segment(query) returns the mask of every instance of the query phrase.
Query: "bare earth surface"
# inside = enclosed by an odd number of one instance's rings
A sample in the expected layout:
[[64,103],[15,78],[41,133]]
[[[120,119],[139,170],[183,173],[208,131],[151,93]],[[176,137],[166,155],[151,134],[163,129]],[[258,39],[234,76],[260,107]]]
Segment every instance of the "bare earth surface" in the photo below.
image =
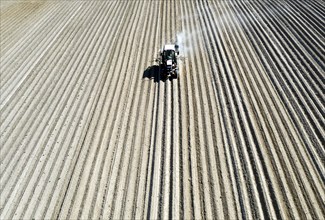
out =
[[[245,1],[197,0],[81,1],[1,0],[1,52],[0,79],[1,149],[0,162],[1,192],[0,219],[58,218],[69,219],[189,218],[242,219],[272,218],[277,219],[325,219],[324,87],[325,83],[324,32],[325,5],[322,0],[277,0]],[[161,47],[166,43],[175,42],[177,35],[180,43],[180,78],[176,80],[163,80],[160,76],[160,69],[155,60]]]

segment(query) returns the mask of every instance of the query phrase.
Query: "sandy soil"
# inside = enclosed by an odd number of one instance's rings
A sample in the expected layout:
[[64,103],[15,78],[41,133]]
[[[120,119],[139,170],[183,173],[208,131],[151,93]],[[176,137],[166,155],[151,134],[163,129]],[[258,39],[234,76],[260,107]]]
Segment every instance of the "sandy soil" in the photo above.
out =
[[[325,219],[324,81],[324,29],[321,24],[325,15],[324,4],[318,0],[306,1],[189,1],[185,0],[163,1],[23,1],[1,0],[0,103],[1,188],[0,219],[60,218],[65,219],[97,218],[110,219],[177,218],[256,219],[261,218],[284,219]],[[165,80],[160,77],[160,69],[155,60],[161,47],[166,43],[174,43],[177,37],[180,44],[180,78],[176,80]]]

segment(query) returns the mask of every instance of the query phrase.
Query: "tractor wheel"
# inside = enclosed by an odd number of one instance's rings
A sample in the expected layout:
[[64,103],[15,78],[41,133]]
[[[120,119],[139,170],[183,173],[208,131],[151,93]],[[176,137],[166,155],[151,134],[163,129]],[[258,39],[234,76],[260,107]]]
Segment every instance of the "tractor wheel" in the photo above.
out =
[[179,75],[179,74],[178,70],[175,70],[174,74],[174,78],[177,79]]

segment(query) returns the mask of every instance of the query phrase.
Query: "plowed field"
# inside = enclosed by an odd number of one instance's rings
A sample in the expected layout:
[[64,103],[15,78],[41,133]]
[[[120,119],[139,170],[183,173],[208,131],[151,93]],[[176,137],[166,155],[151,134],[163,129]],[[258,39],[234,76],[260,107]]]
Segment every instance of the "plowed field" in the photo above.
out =
[[[245,219],[325,219],[325,132],[324,89],[325,85],[324,30],[325,5],[321,0],[259,0],[254,1],[192,0],[122,0],[93,1],[61,0],[1,0],[0,125],[1,150],[0,161],[1,192],[0,219],[88,219],[172,218]],[[177,39],[180,44],[180,79],[166,80],[160,77],[161,69],[155,61],[163,44],[172,43]]]

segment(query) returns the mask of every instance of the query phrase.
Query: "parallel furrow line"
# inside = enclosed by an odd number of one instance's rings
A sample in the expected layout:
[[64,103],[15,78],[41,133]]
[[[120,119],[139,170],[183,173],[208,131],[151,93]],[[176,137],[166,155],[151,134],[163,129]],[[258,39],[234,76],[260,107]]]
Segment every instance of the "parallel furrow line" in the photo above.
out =
[[[135,123],[135,135],[132,138],[132,146],[138,146],[140,151],[138,156],[136,169],[135,178],[134,196],[132,200],[127,201],[126,195],[131,193],[132,189],[130,186],[129,190],[124,196],[125,203],[130,203],[124,206],[129,213],[123,215],[122,218],[129,218],[133,217],[138,218],[145,218],[139,215],[144,212],[144,207],[141,203],[141,198],[145,201],[145,197],[140,196],[141,192],[145,192],[145,177],[148,171],[149,170],[145,169],[148,165],[148,163],[146,164],[148,154],[144,153],[150,151],[148,141],[144,141],[150,139],[145,137],[150,132],[146,132],[146,128],[152,127],[147,125],[151,121],[148,120],[150,116],[149,105],[152,96],[151,93],[153,81],[151,80],[145,82],[143,77],[140,85],[141,91],[136,95],[141,97],[141,94],[147,94],[142,97],[137,106],[135,117],[140,116]],[[153,43],[156,41],[151,39],[156,35],[151,35],[146,33],[153,33],[155,21],[148,23],[147,21],[145,24],[144,30],[148,30],[143,33],[141,37],[141,41],[140,45],[150,41],[148,50],[146,54],[141,61],[138,67],[138,72],[145,71],[147,61],[155,54],[154,48],[155,44]],[[156,15],[152,9],[153,5],[152,3],[146,3],[148,4],[146,12],[146,21],[154,14]],[[156,72],[151,69],[149,76],[155,80],[155,76]],[[139,127],[136,127],[137,123],[141,123]],[[132,207],[133,208],[129,211],[127,210]],[[157,16],[154,17],[158,20]]]
[[[34,47],[33,49],[34,52],[30,52],[31,48],[27,49],[26,53],[28,53],[28,57],[20,58],[20,60],[26,60],[22,64],[18,65],[18,68],[11,69],[8,71],[8,75],[10,71],[11,78],[5,81],[1,88],[0,92],[5,99],[1,100],[0,107],[0,112],[3,107],[7,105],[15,94],[23,85],[26,80],[32,73],[33,68],[39,64],[46,53],[52,46],[55,41],[54,39],[58,37],[73,18],[76,15],[80,8],[80,7],[74,10],[70,17],[62,16],[62,19],[68,19],[68,22],[58,22],[58,27],[53,27],[49,30],[57,30],[56,34],[52,35],[50,37],[44,38],[44,40],[40,42],[33,42],[37,44],[35,45],[40,45],[36,51]],[[29,59],[30,56],[36,57],[32,65],[27,65],[27,62],[30,62]],[[49,33],[44,32],[41,33],[48,36]],[[14,72],[20,75],[12,74]],[[21,48],[17,46],[13,48]],[[72,6],[70,10],[74,9]],[[36,37],[31,39],[37,39]],[[31,45],[25,43],[25,45]],[[57,15],[57,16],[61,17],[61,16]],[[17,53],[20,54],[22,53]]]
[[[228,133],[231,161],[235,169],[235,178],[236,186],[238,191],[241,208],[241,213],[244,218],[246,217],[251,218],[258,215],[258,208],[256,211],[257,200],[258,199],[253,192],[256,191],[255,185],[251,182],[253,181],[251,166],[244,160],[245,155],[240,146],[247,141],[243,137],[242,131],[239,128],[238,111],[238,107],[234,101],[235,100],[234,87],[231,82],[229,77],[235,73],[232,65],[230,65],[232,58],[230,55],[229,48],[225,45],[229,45],[227,25],[225,24],[227,9],[224,8],[227,3],[223,3],[218,10],[223,10],[223,17],[225,18],[219,21],[220,36],[219,34],[219,47],[220,51],[218,51],[222,60],[220,75],[220,81],[223,92],[224,92],[223,97],[224,97],[223,104],[224,112],[223,116],[226,120],[227,127],[226,130]],[[248,172],[249,176],[243,174]],[[241,182],[246,184],[240,184]]]
[[[128,59],[124,62],[125,68],[125,73],[131,73],[129,74],[124,74],[129,76],[124,79],[122,90],[127,92],[122,96],[125,100],[120,100],[118,106],[120,108],[121,115],[117,118],[115,126],[116,134],[110,141],[111,144],[116,150],[110,164],[111,168],[110,168],[111,179],[115,179],[111,183],[107,193],[107,197],[105,203],[110,205],[110,208],[107,207],[103,215],[105,218],[110,215],[110,218],[121,218],[116,216],[120,214],[124,211],[115,211],[116,202],[122,200],[117,198],[115,196],[123,196],[123,192],[124,188],[120,190],[117,188],[123,186],[123,184],[120,184],[121,176],[127,172],[120,172],[123,168],[123,163],[132,162],[124,159],[124,158],[130,149],[132,151],[133,146],[125,143],[128,137],[129,127],[130,127],[129,122],[132,120],[128,120],[131,114],[128,114],[128,103],[132,103],[130,107],[132,109],[134,103],[134,99],[132,97],[132,101],[128,101],[131,97],[133,87],[132,88],[132,84],[137,80],[133,80],[135,72],[134,70],[135,64],[132,64],[131,57],[135,56],[138,57],[139,50],[134,51],[130,51]],[[141,13],[138,12],[142,10],[143,4],[138,4],[140,3],[136,2],[132,4],[131,12],[133,15],[135,17],[130,19],[135,23],[129,23],[130,27],[130,35],[124,43],[132,39],[130,44],[135,46],[135,48],[139,48],[139,38],[141,34],[141,30],[137,33],[134,28],[142,21],[140,19]],[[128,182],[128,176],[125,177],[126,182]],[[109,193],[109,190],[113,190],[112,194]],[[113,175],[115,171],[118,174]],[[124,137],[124,141],[122,142],[123,139],[120,137]],[[121,133],[124,131],[126,132],[125,134]],[[124,204],[118,203],[122,205]]]
[[[224,130],[222,138],[226,151],[220,151],[225,154],[226,162],[226,167],[222,168],[227,170],[226,171],[232,180],[230,184],[224,180],[225,178],[223,177],[223,184],[219,183],[222,185],[231,185],[231,189],[225,188],[225,191],[228,191],[228,195],[232,197],[228,197],[229,200],[233,199],[233,201],[224,202],[226,210],[230,210],[231,211],[224,211],[225,216],[231,215],[233,214],[238,217],[239,210],[241,209],[243,214],[245,213],[243,201],[240,197],[237,197],[238,193],[237,192],[241,190],[238,184],[239,183],[237,170],[236,166],[233,161],[232,151],[229,151],[229,147],[232,147],[230,140],[228,132],[231,131],[226,127],[227,123],[226,117],[227,113],[224,106],[225,101],[224,98],[225,97],[223,87],[222,89],[221,79],[218,73],[224,72],[224,60],[220,56],[216,56],[216,53],[221,54],[220,47],[211,43],[206,47],[211,49],[212,56],[208,56],[214,58],[211,69],[214,70],[212,74],[215,84],[215,90],[217,95],[216,100],[220,110],[219,112],[220,124],[222,130]],[[211,33],[219,33],[212,24],[215,19],[214,17],[215,15],[211,10],[211,5],[216,9],[220,6],[220,2],[217,7],[213,1],[214,5],[210,4],[207,8],[207,15],[210,15],[208,20],[209,24],[206,26],[211,28]],[[213,34],[211,37],[209,31],[207,35],[210,39],[210,42],[221,45],[220,40],[220,35]],[[233,210],[230,204],[232,204],[232,206],[236,206],[237,212],[233,213],[231,210]],[[220,64],[216,66],[213,65],[216,62]],[[216,11],[218,18],[221,15]],[[223,200],[225,200],[228,198],[224,195]],[[234,185],[233,183],[238,183]]]
[[[293,112],[289,111],[290,114],[294,114],[294,115],[298,114],[299,119],[297,120],[300,120],[304,122],[304,126],[308,126],[305,124],[307,123],[305,114],[303,114],[300,106],[296,106],[297,104],[293,105],[295,106],[291,106],[295,109],[294,110]],[[286,89],[284,90],[287,91],[285,94],[290,94],[293,92],[297,92],[297,90],[294,91],[290,90],[288,91],[288,89],[286,85],[288,85],[287,82],[288,78],[292,78],[291,77],[287,77],[286,78],[284,74],[277,78],[279,79],[282,85],[279,89],[278,87],[278,91],[281,91],[282,89]],[[317,144],[317,141],[315,144],[315,141],[319,139],[316,139],[311,137],[310,142],[311,140],[313,144],[309,144],[306,146],[311,146],[313,145],[315,149],[318,154],[319,155],[314,155],[309,149],[309,155],[313,158],[322,155],[321,151],[321,143]],[[282,65],[281,61],[279,61],[276,63],[275,64],[280,70],[284,68],[287,70],[287,67]],[[293,99],[298,95],[292,95],[292,99],[290,96],[287,98],[290,98],[290,103],[294,104]],[[308,135],[311,131],[309,130],[313,128],[310,127],[307,127],[307,130],[303,132],[309,132]],[[274,48],[270,50],[270,56],[272,53],[273,50],[275,54],[276,52],[276,50]],[[276,60],[277,60],[278,55],[277,57],[276,55],[271,59]],[[322,129],[320,130],[318,130],[316,134],[319,133],[322,133]],[[282,96],[282,100],[284,94],[282,93],[280,93],[278,94]],[[299,125],[296,124],[296,126],[299,130],[301,132],[299,128]],[[301,135],[301,137],[305,137],[307,135]],[[294,123],[296,123],[296,120],[293,120]],[[322,137],[322,135],[321,134],[318,136]],[[285,78],[283,80],[283,77],[285,77]],[[302,109],[305,109],[305,105],[304,108]],[[289,110],[291,110],[290,107]],[[296,112],[296,114],[293,113]],[[317,122],[316,118],[315,120]],[[313,122],[315,122],[314,121],[310,121]],[[292,105],[287,105],[290,106]]]
[[[81,86],[80,87],[81,89],[82,85],[81,83],[77,83]],[[78,90],[82,91],[82,88],[81,90],[79,89],[76,91],[80,91]]]
[[[61,74],[51,75],[55,77],[54,79],[48,76],[47,70],[54,68],[54,70],[60,71],[59,65],[56,66],[57,63],[62,61],[62,58],[58,60],[56,59],[61,55],[58,53],[50,53],[51,49],[45,54],[45,58],[34,70],[36,74],[42,69],[46,68],[46,74],[37,74],[28,80],[24,86],[19,92],[13,101],[8,107],[5,111],[1,112],[5,119],[6,120],[2,122],[4,127],[3,133],[0,135],[7,141],[11,140],[17,142],[17,138],[13,139],[9,137],[17,127],[21,121],[26,120],[25,118],[30,119],[32,114],[37,115],[33,106],[32,108],[32,103],[36,103],[49,104],[45,102],[40,101],[46,97],[51,97],[54,93],[54,88],[58,87],[59,82],[62,82],[63,78],[66,75]],[[61,52],[67,51],[64,49],[67,43],[65,43],[56,49]],[[3,155],[7,158],[12,157],[10,153],[6,152]],[[43,96],[37,96],[37,94],[45,90],[47,90]],[[9,150],[12,151],[14,148],[12,146],[13,143],[9,142],[8,146],[10,146]],[[44,108],[40,106],[35,108],[37,111],[41,111]],[[61,37],[58,39],[62,41],[65,39]],[[73,35],[72,31],[70,31],[71,38]],[[53,62],[51,59],[57,60],[57,62]],[[60,41],[57,41],[56,44],[60,44]],[[70,61],[66,58],[66,62]],[[50,62],[50,65],[45,64]],[[61,89],[66,87],[62,86]],[[6,160],[3,157],[2,160]],[[69,34],[67,37],[69,38]]]
[[[278,55],[273,53],[277,53],[271,42],[265,37],[260,34],[261,33],[260,29],[257,29],[256,32],[259,35],[257,39],[261,39],[264,45],[268,45],[267,51],[269,51],[268,53],[264,53],[263,57],[266,55],[270,56],[270,60],[271,61],[267,62],[277,69],[268,74],[272,82],[279,92],[279,94],[285,105],[287,102],[287,109],[290,116],[295,124],[296,127],[302,136],[309,137],[311,133],[303,134],[306,132],[311,132],[306,128],[306,118],[302,117],[300,108],[296,104],[292,106],[294,100],[293,100],[291,93],[294,91],[288,89],[284,82],[282,78],[285,76],[279,74],[282,70],[284,68],[282,62],[278,60]],[[321,146],[313,142],[317,140],[312,139],[303,139],[306,145],[316,147]],[[303,123],[304,128],[300,128],[301,124],[297,124],[297,121],[301,121],[305,123]],[[315,157],[312,152],[308,152],[311,157]],[[316,148],[316,153],[319,152],[319,148]],[[260,28],[258,25],[252,28]],[[306,144],[311,142],[315,144]],[[321,165],[315,164],[319,167]],[[286,101],[289,99],[290,101]]]
[[[25,7],[20,10],[15,11],[15,15],[2,14],[1,30],[4,31],[0,34],[2,35],[2,39],[0,43],[1,47],[1,53],[6,53],[10,48],[14,47],[16,43],[26,35],[31,29],[29,24],[34,24],[41,17],[46,17],[48,13],[52,12],[55,6],[52,2],[47,2],[46,7],[42,6],[41,10],[32,8],[32,6],[28,6],[29,3],[25,4]],[[14,18],[12,19],[6,19],[6,16]]]
[[[98,99],[98,91],[101,89],[93,90],[93,88],[101,88],[102,83],[104,77],[105,79],[105,74],[98,74],[90,80],[94,81],[86,80],[88,83],[87,87],[90,88],[86,91],[90,94],[81,95],[83,94],[78,95],[78,97],[87,97],[87,99],[81,99],[81,101],[76,108],[74,113],[71,115],[79,116],[77,120],[71,121],[72,125],[67,127],[81,127],[82,123],[89,113],[82,110],[92,108]],[[87,48],[92,48],[89,54],[89,57],[92,57],[84,70],[86,72],[100,72],[105,61],[104,58],[108,51],[107,48],[101,49],[100,48],[103,44],[103,40],[105,40],[105,35],[101,35],[103,36],[97,39],[93,38],[89,45],[94,45],[93,47],[87,46]],[[103,30],[103,26],[106,26],[106,29],[109,25],[105,22],[102,21],[106,18],[107,11],[111,9],[102,3],[95,2],[97,4],[92,7],[100,9],[104,11],[98,11],[98,15],[101,15],[101,17],[97,18],[95,23],[100,26],[98,27],[94,26],[96,31],[92,32],[95,36],[99,34]],[[64,135],[62,139],[67,144],[61,143],[65,146],[71,146],[74,141],[74,137],[79,133],[83,133],[82,129],[74,129],[70,139],[67,138],[69,133],[70,135],[72,131],[67,130]],[[55,169],[50,171],[51,175],[55,175],[55,170],[59,171],[58,172],[57,176],[61,176],[64,177],[63,169],[64,171],[64,163],[61,163],[60,169]],[[37,214],[36,212],[36,216],[40,216],[42,212],[44,217],[45,217],[46,212],[42,211],[47,207],[44,207],[43,210],[39,209]],[[57,188],[53,187],[52,189],[42,189],[46,192],[51,191],[52,195]],[[91,63],[94,63],[95,59],[99,65],[92,66]],[[72,148],[72,154],[76,151]],[[49,197],[47,202],[49,202],[51,197]],[[99,87],[95,85],[99,83]],[[82,114],[86,114],[83,118]],[[45,193],[40,193],[44,196]],[[97,94],[92,96],[91,94]],[[75,132],[79,130],[81,132]],[[50,184],[46,186],[48,188]],[[59,130],[64,130],[63,128]]]
[[[110,35],[109,34],[110,38],[107,38],[107,34],[111,33],[118,33],[120,28],[122,27],[122,21],[121,23],[115,22],[116,23],[112,22],[105,28],[108,30],[112,30],[110,31],[106,31],[105,39],[108,41],[112,48],[106,48],[108,49],[106,50],[111,52],[106,56],[110,59],[107,60],[111,60],[113,58],[109,55],[113,54],[117,46],[114,44],[117,39],[115,34]],[[77,190],[80,190],[80,187],[81,183],[78,183],[77,186],[80,186],[75,188],[75,190],[67,191],[65,196],[65,201],[62,203],[60,215],[67,215],[69,219],[71,214],[71,211],[75,211],[77,209],[72,209],[73,203],[69,205],[64,205],[66,200],[69,203],[75,201],[76,194]],[[71,185],[75,184],[75,180],[74,177],[79,177],[78,173],[74,173],[77,172],[82,171],[86,173],[87,173],[85,167],[83,167],[87,164],[83,161],[87,158],[83,157],[85,150],[88,157],[89,159],[92,158],[90,152],[89,153],[90,148],[84,148],[83,150],[79,152],[78,156],[79,160],[76,160],[76,164],[82,163],[81,169],[75,170],[75,167],[73,170],[74,175],[71,178],[69,182],[67,190],[68,189],[69,189]],[[103,89],[108,87],[104,86],[107,82],[108,77],[109,79],[109,72],[105,69],[110,67],[108,65],[109,61],[106,62],[106,59],[103,59],[104,64],[105,62],[105,67],[103,68],[103,72],[107,73],[103,79],[100,86],[98,92],[99,90],[98,94],[102,94]],[[116,18],[116,14],[117,14],[119,10],[115,8],[112,8],[111,11],[113,11],[112,16],[114,18]],[[86,139],[83,143],[84,146],[89,146],[91,145],[87,144],[88,139]],[[99,105],[101,99],[99,99],[98,101],[97,99],[95,106]],[[72,198],[70,201],[66,199],[71,197],[70,193],[74,193],[72,194]],[[91,126],[90,127],[87,132],[90,132]],[[112,39],[113,43],[108,40]],[[122,3],[119,7],[123,7]],[[91,124],[94,122],[92,118]],[[112,25],[115,29],[111,28]],[[96,117],[97,113],[93,116]],[[80,202],[83,200],[77,200]],[[118,31],[115,32],[114,29]],[[69,194],[68,196],[67,194],[68,192]]]
[[[14,120],[18,123],[21,123],[23,115],[28,121],[24,121],[24,128],[19,128],[23,130],[19,133],[21,138],[15,137],[17,138],[7,138],[7,140],[11,140],[16,142],[10,142],[6,145],[10,146],[10,152],[5,152],[6,157],[2,158],[5,162],[6,158],[12,158],[11,161],[15,161],[17,163],[20,161],[26,161],[24,160],[17,159],[12,155],[17,155],[17,150],[19,153],[19,148],[12,148],[19,143],[19,147],[25,142],[30,140],[26,140],[26,136],[22,136],[29,130],[33,130],[31,128],[39,125],[37,124],[35,119],[41,115],[43,115],[42,119],[45,119],[45,112],[51,119],[56,111],[60,98],[56,97],[56,101],[48,102],[40,102],[40,98],[44,98],[47,97],[46,100],[51,100],[50,96],[51,97],[56,96],[55,88],[60,89],[63,91],[67,91],[61,89],[65,87],[63,82],[70,82],[70,80],[67,80],[63,77],[72,77],[71,75],[59,74],[57,75],[52,75],[60,78],[53,81],[57,84],[53,84],[53,88],[51,89],[47,86],[47,82],[42,84],[42,77],[38,80],[37,84],[40,84],[42,88],[39,88],[35,91],[35,95],[31,95],[32,99],[32,100],[26,100],[25,99],[24,103],[32,103],[33,98],[35,103],[42,103],[43,105],[36,108],[39,111],[35,112],[35,107],[33,107],[29,104],[27,109],[22,109],[23,114],[15,113],[22,116]],[[57,103],[53,109],[51,115],[45,108],[44,104],[48,104],[50,103],[52,107],[54,103]],[[51,65],[56,63],[49,58],[46,62],[51,63]],[[40,91],[46,92],[41,96],[37,96],[36,94],[41,92]],[[47,120],[42,120],[42,123],[47,123],[49,126],[51,120],[47,122]],[[54,80],[49,77],[45,77],[45,81]],[[42,132],[48,131],[42,128],[43,131],[38,134],[41,134],[37,137],[41,137]],[[38,86],[30,86],[34,89]],[[56,59],[59,57],[57,56],[51,59]],[[63,107],[62,103],[60,109],[62,109]],[[64,38],[60,39],[64,41]],[[35,115],[32,118],[31,115]],[[33,94],[32,92],[28,94]],[[11,134],[15,132],[12,131]],[[72,62],[69,63],[72,65]],[[20,107],[19,109],[21,109],[21,105]],[[11,150],[15,149],[15,151]],[[59,83],[62,82],[63,84]],[[57,53],[52,53],[55,54]],[[57,61],[58,62],[61,60]],[[42,64],[45,65],[47,64]],[[38,67],[41,68],[43,67]]]
[[[131,180],[130,173],[131,165],[133,162],[132,158],[134,157],[134,149],[135,147],[130,139],[132,137],[132,133],[129,129],[132,127],[137,130],[138,123],[134,124],[135,117],[137,120],[140,114],[132,115],[133,110],[136,106],[134,105],[135,103],[140,104],[136,97],[137,92],[133,91],[136,87],[137,89],[138,79],[136,76],[137,73],[136,68],[140,61],[136,62],[136,64],[132,64],[130,60],[128,62],[126,73],[130,73],[129,82],[123,84],[127,85],[127,93],[124,97],[126,98],[123,108],[120,122],[118,126],[121,129],[118,131],[115,144],[118,146],[123,146],[123,148],[120,160],[114,160],[119,161],[117,174],[118,178],[116,181],[113,199],[113,206],[110,214],[114,219],[118,218],[123,219],[125,214],[125,204],[127,198],[132,200],[132,195],[134,191],[130,192],[130,194],[127,194]],[[132,27],[137,27],[139,23],[143,24],[144,22],[143,10],[144,4],[140,4],[140,2],[136,2],[136,7],[132,11],[137,17],[133,19],[137,21],[137,23],[133,24]],[[140,43],[142,35],[142,30],[146,30],[144,29],[136,29],[132,28],[130,32],[134,34],[131,44],[138,48],[140,47]],[[141,50],[137,50],[131,55],[132,57],[143,58],[139,54]],[[115,201],[119,201],[119,203],[115,205]],[[130,159],[123,159],[128,157]],[[142,28],[145,27],[141,25]],[[121,133],[124,131],[126,133]],[[124,183],[120,181],[125,181]],[[141,16],[142,18],[138,17]]]
[[[190,146],[193,141],[194,135],[191,135],[190,126],[190,110],[189,91],[188,78],[190,73],[189,70],[189,63],[187,59],[190,51],[184,51],[184,55],[186,55],[182,69],[182,76],[179,80],[180,90],[185,92],[181,92],[181,96],[180,100],[182,100],[181,108],[181,112],[182,120],[181,118],[182,126],[182,131],[181,129],[182,139],[181,152],[182,156],[181,161],[183,161],[181,169],[182,176],[181,189],[181,199],[184,200],[182,209],[182,213],[181,217],[186,219],[195,218],[195,212],[194,208],[199,206],[194,206],[195,200],[194,202],[193,192],[191,160]],[[180,1],[181,18],[181,22],[182,32],[188,33],[188,22],[189,14],[187,9],[186,1]],[[184,44],[184,49],[189,47],[187,40]]]
[[[41,153],[41,152],[40,151],[40,153]],[[40,155],[40,154],[39,153],[39,155]]]
[[[31,30],[15,44],[15,47],[11,47],[6,53],[2,54],[3,59],[2,64],[0,68],[1,72],[6,73],[0,78],[1,82],[7,83],[18,77],[12,73],[17,71],[22,65],[18,65],[17,61],[18,62],[22,62],[26,64],[29,60],[28,58],[32,55],[34,58],[36,53],[37,55],[37,50],[33,50],[35,53],[31,52],[30,46],[36,42],[41,48],[43,44],[47,45],[46,42],[50,42],[51,39],[54,39],[54,37],[49,39],[48,38],[38,39],[42,36],[41,34],[47,35],[50,30],[44,28],[50,21],[55,22],[54,18],[58,15],[56,12],[58,9],[60,12],[58,18],[56,26],[52,26],[52,31],[57,29],[57,27],[66,25],[61,21],[69,19],[62,15],[68,12],[75,11],[75,7],[79,6],[77,4],[73,7],[64,7],[67,9],[62,10],[63,6],[59,7],[55,5],[56,7],[51,10],[46,14],[44,19],[41,20],[28,29]],[[13,62],[12,55],[16,55],[17,62]],[[14,65],[14,67],[11,66]]]
[[321,26],[322,25],[318,25],[323,21],[319,18],[320,17],[316,15],[315,10],[309,10],[310,4],[304,3],[303,5],[299,5],[300,1],[288,1],[284,3],[288,4],[291,7],[293,11],[295,11],[294,15],[298,18],[302,19],[304,21],[303,23],[305,27],[311,29],[308,33],[312,35],[315,37],[320,38],[320,43],[322,42],[322,38],[324,41],[324,31]]
[[[206,29],[206,25],[202,23],[202,18],[205,14],[198,10],[199,14],[198,19],[199,17],[200,22],[195,26],[201,26],[201,35],[197,34],[198,38],[196,46],[199,49],[197,55],[194,60],[194,66],[199,67],[201,69],[195,68],[195,75],[202,75],[202,77],[198,76],[198,80],[196,80],[199,93],[199,97],[203,97],[200,100],[200,107],[204,108],[206,105],[208,109],[204,110],[204,109],[199,110],[200,113],[204,115],[201,115],[203,129],[199,130],[209,129],[203,132],[200,136],[204,136],[204,143],[200,147],[201,151],[199,156],[202,157],[202,161],[206,164],[203,167],[203,172],[205,177],[204,183],[209,185],[203,188],[209,188],[210,191],[209,194],[205,194],[205,198],[208,202],[206,207],[208,214],[207,218],[212,218],[217,216],[217,210],[215,199],[216,195],[214,182],[218,182],[217,177],[213,176],[215,172],[212,172],[210,168],[219,169],[212,164],[212,162],[215,158],[215,156],[210,159],[210,155],[212,156],[214,152],[210,152],[209,148],[216,145],[216,141],[211,138],[216,136],[216,132],[211,124],[215,124],[213,114],[211,99],[211,94],[206,94],[209,88],[213,95],[213,90],[210,86],[210,80],[207,73],[210,72],[205,67],[209,65],[205,62],[208,59],[203,56],[207,53],[203,44],[199,39],[204,39]],[[194,8],[200,8],[200,5],[194,5]],[[211,117],[204,117],[206,113]],[[201,85],[206,85],[204,89]],[[222,214],[221,213],[221,209],[218,213]],[[202,78],[204,80],[201,82]]]
[[[143,210],[141,214],[141,218],[150,218],[151,212],[152,197],[153,187],[153,177],[155,173],[154,166],[155,163],[156,147],[153,143],[155,143],[157,126],[157,116],[159,104],[158,100],[160,95],[159,91],[160,69],[158,66],[156,70],[155,70],[153,78],[156,83],[151,89],[150,91],[154,94],[151,99],[153,100],[150,103],[152,107],[149,130],[150,138],[147,143],[149,148],[147,156],[148,160],[147,161],[145,183],[145,189],[143,197],[142,203]],[[160,33],[161,11],[161,3],[157,1],[152,2],[154,8],[156,9],[156,21],[155,26],[153,30],[154,43],[155,49],[158,44],[160,49],[159,33]]]
[[[256,37],[253,39],[258,39]],[[295,193],[292,194],[295,195]],[[293,139],[293,141],[294,141],[294,140]],[[290,153],[289,154],[290,156]]]

